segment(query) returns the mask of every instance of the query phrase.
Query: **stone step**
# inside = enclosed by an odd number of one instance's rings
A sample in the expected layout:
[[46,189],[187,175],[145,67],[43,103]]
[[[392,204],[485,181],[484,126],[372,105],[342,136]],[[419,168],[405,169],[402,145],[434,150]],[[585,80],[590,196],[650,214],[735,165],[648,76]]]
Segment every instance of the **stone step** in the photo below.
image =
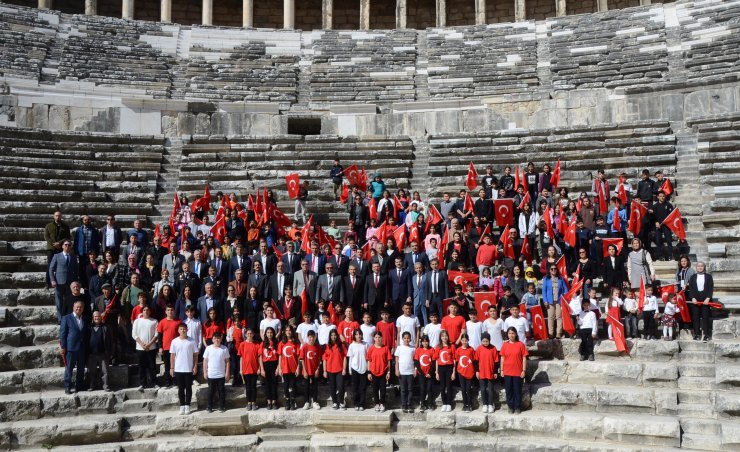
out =
[[678,343],[681,349],[681,353],[685,353],[687,351],[693,352],[694,351],[701,351],[714,353],[714,342],[707,342],[688,340],[679,340]]
[[715,365],[699,364],[680,364],[678,367],[678,373],[680,378],[691,377],[715,377]]
[[710,351],[682,351],[678,356],[679,361],[685,363],[704,363],[709,364],[714,363],[715,359],[714,353]]
[[681,418],[681,428],[684,434],[688,433],[704,435],[717,435],[721,434],[721,425],[720,421],[706,418],[702,416],[685,416]]
[[19,305],[34,306],[54,306],[54,293],[53,289],[0,289],[0,306],[15,306]]
[[687,389],[680,389],[677,391],[679,404],[688,403],[713,403],[716,394],[714,392],[702,389],[689,388]]
[[678,387],[681,389],[689,389],[693,388],[698,389],[711,389],[715,387],[715,377],[682,377],[678,379]]
[[685,449],[693,449],[711,451],[720,451],[727,450],[722,443],[722,439],[716,435],[695,433],[683,433],[681,440],[681,447]]
[[712,418],[712,406],[708,404],[682,403],[678,405],[678,416],[696,417],[707,418],[707,417]]
[[0,345],[15,347],[24,346],[30,346],[58,342],[59,336],[59,328],[55,325],[34,325],[36,326],[18,327],[6,327],[0,328]]
[[58,323],[57,313],[55,306],[31,306],[19,305],[6,308],[7,312],[6,325],[11,326],[49,325]]

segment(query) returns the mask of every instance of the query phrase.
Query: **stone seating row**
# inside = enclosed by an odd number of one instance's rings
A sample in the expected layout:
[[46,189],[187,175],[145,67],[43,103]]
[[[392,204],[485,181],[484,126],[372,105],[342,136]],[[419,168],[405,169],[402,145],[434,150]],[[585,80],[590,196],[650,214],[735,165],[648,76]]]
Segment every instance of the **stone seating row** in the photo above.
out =
[[41,74],[41,69],[52,46],[53,37],[56,32],[55,27],[46,20],[41,18],[36,10],[10,7],[3,4],[0,8],[0,49],[0,76],[19,78],[38,79]]

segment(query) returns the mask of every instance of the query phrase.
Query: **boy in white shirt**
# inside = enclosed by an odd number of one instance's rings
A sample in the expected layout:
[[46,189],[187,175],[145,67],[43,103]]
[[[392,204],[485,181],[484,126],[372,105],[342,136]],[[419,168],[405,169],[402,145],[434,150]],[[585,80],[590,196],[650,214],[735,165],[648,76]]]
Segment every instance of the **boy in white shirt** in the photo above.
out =
[[186,309],[186,318],[184,322],[187,326],[187,336],[192,339],[195,343],[199,351],[202,344],[203,344],[202,335],[202,325],[199,319],[195,317],[196,313],[196,308],[193,306],[191,306]]
[[411,407],[413,388],[413,380],[416,372],[414,364],[414,359],[415,349],[411,344],[411,333],[407,331],[401,335],[401,345],[397,346],[394,355],[396,357],[395,364],[395,371],[396,375],[399,379],[400,385],[402,408],[404,413],[412,413]]
[[515,306],[509,309],[511,314],[505,321],[504,324],[504,330],[508,330],[508,328],[512,327],[516,328],[519,340],[520,341],[526,344],[526,334],[528,331],[528,324],[527,320],[519,315],[520,311],[518,306]]
[[303,344],[308,342],[308,332],[311,331],[317,332],[317,328],[315,324],[311,321],[311,313],[307,311],[303,315],[303,323],[299,324],[296,330],[300,343]]
[[330,331],[337,328],[334,324],[330,323],[330,314],[327,312],[322,312],[322,322],[317,331],[318,341],[319,345],[323,347],[328,343]]
[[180,415],[188,415],[192,397],[192,381],[194,376],[197,375],[197,367],[199,348],[194,339],[188,337],[188,328],[185,323],[181,323],[178,327],[179,337],[172,340],[170,347],[170,373],[177,385],[178,389],[178,396],[180,404]]
[[597,337],[598,331],[598,323],[595,313],[589,309],[591,304],[589,300],[583,300],[581,312],[578,317],[578,334],[581,339],[581,343],[579,347],[579,351],[581,358],[581,362],[587,359],[590,361],[594,361],[594,356],[593,352],[594,348],[594,341]]
[[624,298],[623,308],[626,312],[624,326],[625,324],[625,336],[629,338],[633,338],[637,337],[638,331],[638,320],[637,322],[638,304],[634,291],[630,291],[627,297]]
[[441,325],[437,322],[439,322],[438,312],[434,311],[429,314],[430,323],[425,326],[423,330],[423,335],[429,336],[430,347],[435,348],[439,345],[439,338],[441,330]]
[[483,323],[477,320],[477,310],[473,309],[469,311],[469,319],[466,323],[466,329],[469,339],[469,344],[471,348],[476,349],[480,345],[481,341],[481,337],[484,330],[484,326]]
[[209,383],[207,411],[212,414],[213,399],[216,392],[218,392],[220,407],[220,412],[225,412],[225,382],[230,376],[230,357],[228,349],[222,345],[223,334],[216,332],[212,338],[212,344],[205,349],[203,357],[203,378]]
[[398,339],[397,343],[402,343],[402,338],[404,333],[407,332],[410,334],[410,345],[415,348],[416,344],[416,340],[420,327],[420,323],[417,317],[412,314],[413,306],[409,303],[405,303],[402,308],[403,314],[396,319],[396,328],[398,332]]
[[643,335],[645,339],[651,340],[655,340],[656,323],[655,319],[658,308],[658,303],[657,299],[653,294],[653,287],[649,285],[645,288],[646,295],[645,296],[643,311],[644,333]]
[[363,342],[369,346],[373,346],[373,337],[377,328],[372,323],[372,316],[367,312],[363,314],[363,322],[360,326],[360,330],[362,331],[363,335]]

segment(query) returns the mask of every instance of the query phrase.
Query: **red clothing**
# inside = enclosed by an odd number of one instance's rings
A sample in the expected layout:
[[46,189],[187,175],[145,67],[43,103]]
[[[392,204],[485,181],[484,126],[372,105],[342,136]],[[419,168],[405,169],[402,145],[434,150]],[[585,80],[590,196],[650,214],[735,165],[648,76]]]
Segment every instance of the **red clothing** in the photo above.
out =
[[441,329],[447,331],[451,342],[456,343],[461,334],[462,329],[464,329],[466,323],[464,317],[457,315],[454,317],[447,315],[442,320],[441,325]]
[[346,356],[346,349],[343,344],[327,345],[323,355],[324,366],[326,372],[335,373],[341,373],[344,369],[344,360]]
[[458,374],[463,377],[471,380],[475,374],[474,362],[475,354],[475,350],[471,347],[463,348],[461,347],[456,349],[455,354],[455,359],[457,364],[456,369]]
[[523,372],[523,358],[528,356],[528,352],[524,344],[520,341],[512,343],[508,341],[505,341],[500,352],[500,357],[504,358],[503,368],[502,368],[504,376],[512,376],[521,377],[521,373]]
[[476,266],[484,265],[489,267],[494,265],[496,261],[498,252],[497,251],[497,246],[493,244],[487,245],[483,243],[479,245],[476,256]]
[[440,344],[437,348],[435,352],[435,359],[437,362],[438,366],[443,365],[450,365],[454,364],[455,360],[455,345],[450,345],[443,348]]
[[278,353],[281,359],[280,365],[282,373],[285,374],[295,373],[298,367],[298,344],[290,342],[280,342],[278,346]]
[[352,335],[355,330],[359,328],[359,323],[356,321],[349,322],[343,319],[337,326],[338,333],[344,338],[345,343],[350,344],[353,340]]
[[475,355],[475,359],[478,363],[479,379],[493,379],[494,377],[495,363],[499,361],[499,356],[495,347],[489,344],[489,346],[480,345],[477,349]]
[[[235,349],[238,350],[239,346],[244,340],[243,332],[242,328],[246,328],[246,322],[242,319],[237,326],[233,330],[231,334]],[[233,321],[230,318],[227,322],[227,329],[226,327],[227,333],[230,328],[235,326]]]
[[368,349],[367,354],[367,359],[369,363],[369,371],[376,377],[383,377],[388,371],[389,367],[389,363],[392,358],[389,347],[385,346],[377,347],[375,345],[371,345]]
[[317,344],[311,345],[305,342],[300,349],[300,358],[303,363],[304,368],[307,374],[310,376],[314,375],[319,367],[321,360],[322,352],[320,346]]
[[376,331],[381,333],[383,338],[383,345],[388,346],[389,350],[395,348],[396,344],[397,330],[394,322],[385,322],[381,320],[376,325]]
[[162,335],[162,347],[164,351],[169,351],[171,343],[173,339],[179,336],[178,329],[179,325],[183,323],[180,319],[174,319],[170,320],[165,318],[158,323],[157,328],[157,332]]
[[133,309],[131,315],[131,319],[132,323],[141,316],[142,305],[136,305]]
[[249,342],[243,341],[237,350],[238,354],[241,358],[241,370],[242,374],[250,375],[257,374],[259,370],[259,357],[261,352],[260,348],[262,344],[253,342]]
[[419,362],[419,366],[422,372],[426,376],[430,374],[430,373],[435,356],[435,349],[431,347],[427,349],[420,347],[415,348],[414,360]]
[[276,346],[271,345],[265,346],[264,342],[260,344],[260,355],[263,362],[271,362],[278,361],[278,351]]
[[212,339],[213,335],[217,332],[223,335],[225,332],[223,324],[220,322],[214,322],[209,325],[208,326],[208,322],[204,323],[202,328],[203,330],[203,339],[207,341],[207,340]]

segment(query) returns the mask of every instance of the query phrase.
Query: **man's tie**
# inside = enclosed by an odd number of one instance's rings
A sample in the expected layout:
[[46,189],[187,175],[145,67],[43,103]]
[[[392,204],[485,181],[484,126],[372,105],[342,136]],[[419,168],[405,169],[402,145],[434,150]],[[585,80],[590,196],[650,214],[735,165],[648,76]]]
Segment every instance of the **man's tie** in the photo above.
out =
[[433,284],[432,291],[433,295],[437,295],[438,283],[437,271],[434,271],[433,274]]
[[417,288],[420,288],[421,286],[421,280],[422,278],[420,274],[417,278]]
[[332,277],[327,275],[328,287],[328,295],[331,296],[332,292],[332,288],[333,284]]
[[418,256],[415,252],[413,255],[413,263],[414,265],[417,261]]
[[375,274],[374,279],[374,283],[376,288],[377,288],[379,283],[379,279],[377,274]]
[[351,281],[353,289],[355,288],[355,278],[353,275],[351,278]]
[[399,282],[400,282],[401,278],[401,271],[402,270],[398,269],[397,274]]

